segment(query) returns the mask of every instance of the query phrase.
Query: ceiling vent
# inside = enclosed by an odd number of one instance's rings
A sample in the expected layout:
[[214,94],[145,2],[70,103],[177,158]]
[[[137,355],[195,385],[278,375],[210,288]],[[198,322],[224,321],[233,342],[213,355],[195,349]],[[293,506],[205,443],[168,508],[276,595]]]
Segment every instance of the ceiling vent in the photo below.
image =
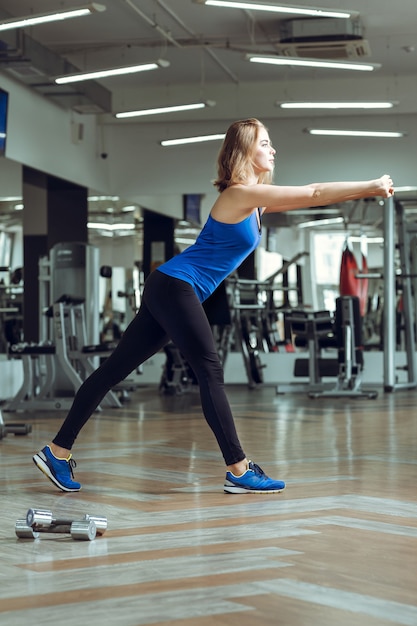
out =
[[280,53],[285,56],[308,58],[333,59],[355,59],[370,56],[371,52],[368,41],[363,38],[363,28],[359,19],[344,20],[327,18],[312,18],[306,19],[283,20],[279,25],[279,42],[276,46]]
[[359,19],[354,19],[346,20],[326,18],[308,18],[302,19],[284,20],[279,23],[279,37],[281,43],[311,41],[336,40],[350,40],[363,38],[363,28]]
[[364,40],[356,40],[354,41],[337,41],[315,42],[307,42],[288,44],[278,44],[276,47],[281,55],[291,57],[329,59],[357,59],[370,56],[371,52],[368,41]]
[[[79,85],[62,86],[55,84],[53,77],[79,71],[79,69],[57,54],[23,32],[17,29],[20,32],[6,31],[1,34],[0,45],[0,71],[7,71],[21,82],[54,101],[62,107],[74,109],[78,106],[88,106],[101,113],[109,113],[112,109],[112,93],[97,81],[87,81]],[[0,17],[3,13],[0,8]]]

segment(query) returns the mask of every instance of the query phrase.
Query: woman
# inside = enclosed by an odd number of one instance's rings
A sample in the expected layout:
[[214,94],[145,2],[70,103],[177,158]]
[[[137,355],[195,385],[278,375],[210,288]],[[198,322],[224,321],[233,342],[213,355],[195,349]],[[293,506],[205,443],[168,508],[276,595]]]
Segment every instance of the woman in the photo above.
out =
[[72,469],[76,466],[70,452],[76,437],[108,391],[159,350],[170,340],[174,342],[192,368],[198,381],[204,415],[217,440],[227,468],[224,492],[229,493],[276,493],[285,489],[285,483],[268,477],[259,466],[248,460],[239,441],[230,407],[224,390],[223,373],[209,324],[201,304],[228,275],[232,273],[259,243],[261,235],[261,217],[264,212],[281,212],[295,209],[327,205],[355,199],[378,196],[389,197],[394,193],[392,179],[387,174],[375,180],[356,182],[317,183],[303,186],[284,187],[271,184],[275,152],[265,126],[255,118],[234,122],[227,131],[218,159],[218,176],[214,183],[220,193],[196,243],[152,272],[145,284],[141,307],[112,354],[82,385],[65,420],[53,441],[32,457],[35,463],[57,487],[66,492],[78,491],[82,486],[74,480]]

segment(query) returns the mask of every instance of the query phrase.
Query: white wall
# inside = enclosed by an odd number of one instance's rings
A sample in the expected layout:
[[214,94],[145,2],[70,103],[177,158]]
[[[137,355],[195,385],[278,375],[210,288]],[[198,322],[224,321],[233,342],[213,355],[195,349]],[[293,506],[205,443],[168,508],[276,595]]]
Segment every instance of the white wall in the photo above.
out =
[[[268,127],[273,141],[277,148],[277,162],[275,180],[282,184],[300,184],[321,180],[337,180],[373,178],[387,172],[393,176],[396,185],[415,185],[417,177],[415,158],[417,123],[417,115],[404,115],[395,125],[408,134],[405,138],[393,140],[361,138],[326,138],[308,135],[302,130],[312,124],[309,118],[264,120]],[[157,142],[165,135],[157,124],[127,124],[122,127],[111,126],[105,128],[114,185],[119,193],[148,207],[178,215],[181,208],[181,193],[203,193],[214,197],[211,182],[215,175],[215,162],[220,143],[214,143],[162,148]],[[377,130],[393,127],[393,120],[387,116],[368,117],[359,118],[328,118],[325,123],[327,127],[344,125],[355,128],[369,128]],[[213,133],[226,130],[230,120],[215,123],[181,124],[181,130],[185,135]]]
[[[63,109],[19,83],[1,74],[0,86],[9,92],[9,97],[6,157],[15,162],[15,166],[0,164],[2,172],[0,180],[10,176],[8,191],[12,192],[10,188],[12,180],[17,184],[17,178],[21,170],[20,163],[61,178],[95,189],[107,191],[110,186],[108,164],[98,156],[98,134],[95,116],[81,116]],[[77,143],[73,141],[73,124],[83,124],[83,140]],[[22,189],[17,187],[13,190],[18,196]]]
[[0,194],[2,198],[7,197],[21,197],[22,193],[22,169],[21,164],[4,157],[0,157],[0,186],[1,192]]
[[[0,160],[0,182],[4,182],[9,195],[19,192],[20,164],[24,164],[104,193],[114,194],[175,217],[182,216],[182,193],[200,193],[206,196],[203,207],[205,215],[216,194],[211,182],[215,175],[215,162],[220,142],[165,148],[158,145],[161,138],[200,133],[224,132],[232,120],[249,115],[259,116],[268,127],[277,151],[276,183],[297,184],[319,180],[358,179],[375,177],[385,172],[391,173],[397,186],[417,183],[416,161],[417,113],[326,116],[322,122],[327,127],[343,126],[348,128],[397,129],[407,132],[406,138],[392,140],[312,137],[303,131],[307,127],[320,124],[320,118],[314,120],[308,117],[288,118],[273,106],[274,98],[278,96],[279,85],[253,85],[252,109],[247,103],[245,109],[230,101],[230,117],[207,122],[202,112],[196,122],[180,118],[178,122],[122,122],[104,116],[96,122],[95,116],[83,116],[64,110],[43,97],[5,76],[0,75],[0,86],[10,92],[7,156],[11,161]],[[73,143],[72,126],[83,123],[84,134],[81,143]],[[377,97],[383,85],[378,82],[373,97]],[[364,82],[361,89],[365,94],[371,88]],[[408,84],[410,94],[416,91],[416,85]],[[99,157],[103,149],[108,155],[107,160]],[[328,88],[337,88],[328,80]],[[266,100],[272,104],[268,107],[263,104]],[[246,85],[245,99],[249,93]],[[261,117],[262,111],[268,114]]]

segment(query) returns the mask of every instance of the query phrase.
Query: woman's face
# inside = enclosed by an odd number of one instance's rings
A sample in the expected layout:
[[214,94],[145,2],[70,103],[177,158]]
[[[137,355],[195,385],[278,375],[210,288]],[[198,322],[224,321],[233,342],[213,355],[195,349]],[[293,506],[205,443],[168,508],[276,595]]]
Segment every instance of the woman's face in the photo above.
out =
[[255,147],[253,159],[253,164],[254,172],[258,175],[263,172],[271,172],[274,168],[274,155],[276,154],[276,150],[272,146],[267,130],[263,127],[260,127]]

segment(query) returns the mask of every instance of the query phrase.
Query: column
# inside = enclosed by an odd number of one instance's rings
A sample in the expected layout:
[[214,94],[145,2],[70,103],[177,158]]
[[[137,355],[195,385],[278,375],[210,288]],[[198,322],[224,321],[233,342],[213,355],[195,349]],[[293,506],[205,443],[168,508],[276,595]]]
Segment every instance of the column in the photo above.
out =
[[50,250],[56,243],[67,242],[88,242],[87,222],[88,218],[88,190],[84,187],[31,168],[23,166],[23,239],[24,273],[23,326],[24,342],[39,342],[39,328],[40,308],[38,272],[39,258],[49,255]]

